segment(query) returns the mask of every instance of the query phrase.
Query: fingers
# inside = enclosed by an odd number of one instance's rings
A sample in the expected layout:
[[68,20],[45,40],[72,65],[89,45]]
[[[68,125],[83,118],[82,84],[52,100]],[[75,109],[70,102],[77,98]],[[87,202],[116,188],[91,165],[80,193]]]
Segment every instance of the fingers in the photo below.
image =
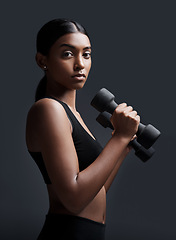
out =
[[117,108],[123,108],[127,106],[127,103],[122,103],[118,105]]
[[137,114],[136,119],[138,122],[139,124],[140,122],[140,116],[138,115]]
[[122,113],[127,116],[130,114],[130,116],[134,117],[138,114],[137,113],[136,111],[133,111],[133,107],[131,106],[127,106],[127,104],[125,103],[121,103],[123,104],[119,104],[115,110],[117,113]]
[[111,122],[115,130],[116,131],[112,134],[114,135],[116,133],[119,135],[131,138],[135,135],[138,129],[138,126],[140,122],[140,118],[137,112],[137,111],[134,110],[132,106],[129,106],[125,103],[121,103],[123,104],[119,104],[113,113],[111,117]]
[[138,111],[134,110],[132,106],[128,106],[126,103],[122,103],[120,104],[119,104],[115,110],[116,113],[132,119],[135,120],[138,124],[140,121],[140,117],[137,112]]
[[132,106],[128,106],[123,110],[125,111],[123,111],[125,115],[127,115],[131,113],[135,113],[137,111],[133,111],[133,107]]
[[135,118],[137,115],[137,111],[133,111],[129,112],[126,113],[126,111],[124,112],[126,115],[127,116],[131,116],[129,117]]
[[131,118],[132,119],[134,119],[139,125],[140,119],[140,117],[137,113],[137,111],[132,111],[127,114],[129,115],[125,115]]

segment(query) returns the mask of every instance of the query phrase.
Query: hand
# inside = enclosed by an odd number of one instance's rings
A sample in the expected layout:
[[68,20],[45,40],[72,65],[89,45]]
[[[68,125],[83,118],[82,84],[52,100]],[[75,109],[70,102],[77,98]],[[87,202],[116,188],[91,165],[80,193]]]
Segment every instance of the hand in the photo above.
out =
[[131,139],[136,133],[138,129],[139,121],[140,123],[140,118],[136,111],[130,106],[126,106],[128,105],[125,103],[121,103],[123,104],[118,105],[116,109],[114,111],[111,118],[111,122],[115,130],[114,134],[122,135],[124,137],[128,137]]

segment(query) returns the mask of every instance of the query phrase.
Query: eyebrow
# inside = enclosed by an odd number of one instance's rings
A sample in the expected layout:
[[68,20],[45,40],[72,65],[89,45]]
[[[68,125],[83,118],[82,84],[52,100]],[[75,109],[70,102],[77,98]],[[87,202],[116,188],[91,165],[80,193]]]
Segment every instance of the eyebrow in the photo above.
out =
[[[76,49],[76,47],[72,45],[68,44],[61,44],[60,47],[66,47],[64,46],[74,49]],[[83,48],[84,49],[82,50],[91,49],[91,46],[90,46]]]

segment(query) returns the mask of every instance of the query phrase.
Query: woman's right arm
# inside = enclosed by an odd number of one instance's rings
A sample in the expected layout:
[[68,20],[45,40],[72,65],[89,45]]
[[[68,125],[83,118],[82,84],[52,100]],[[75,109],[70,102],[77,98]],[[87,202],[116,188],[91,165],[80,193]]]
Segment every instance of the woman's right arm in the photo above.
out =
[[78,213],[88,205],[93,199],[104,185],[110,175],[134,134],[136,133],[139,122],[139,118],[136,112],[124,104],[119,105],[113,114],[112,119],[112,123],[116,131],[96,160],[87,168],[80,172],[79,169],[78,160],[72,137],[71,125],[63,107],[56,101],[49,99],[45,99],[38,102],[29,114],[28,119],[32,121],[34,124],[35,131],[38,139],[39,147],[44,159],[48,174],[57,193],[59,199],[68,210],[74,213]]

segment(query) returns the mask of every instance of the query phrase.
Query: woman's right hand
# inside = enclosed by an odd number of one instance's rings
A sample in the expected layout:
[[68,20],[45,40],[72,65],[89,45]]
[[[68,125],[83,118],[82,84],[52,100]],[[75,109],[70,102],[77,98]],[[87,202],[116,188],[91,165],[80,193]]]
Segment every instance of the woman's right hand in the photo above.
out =
[[123,137],[127,137],[131,139],[136,133],[138,129],[138,126],[140,122],[140,117],[134,109],[133,111],[133,107],[129,106],[128,107],[126,103],[122,103],[121,105],[120,103],[114,111],[111,118],[111,122],[113,126],[115,131],[114,134],[117,134],[122,136]]

